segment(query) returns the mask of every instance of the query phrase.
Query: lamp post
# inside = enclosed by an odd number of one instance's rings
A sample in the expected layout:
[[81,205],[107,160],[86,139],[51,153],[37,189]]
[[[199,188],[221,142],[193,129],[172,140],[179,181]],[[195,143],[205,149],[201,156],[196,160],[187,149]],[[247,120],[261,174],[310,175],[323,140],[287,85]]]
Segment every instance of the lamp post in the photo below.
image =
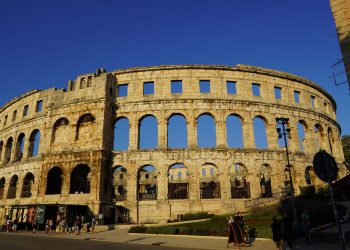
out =
[[294,188],[292,176],[291,171],[291,167],[289,159],[289,152],[288,150],[287,135],[289,139],[291,137],[290,133],[291,129],[285,126],[289,123],[289,118],[284,118],[280,117],[282,118],[276,118],[276,122],[282,126],[282,132],[280,128],[277,128],[278,138],[282,138],[283,136],[286,152],[287,164],[287,168],[289,175],[291,191],[292,199],[292,204],[294,219],[294,223],[298,222],[297,221],[297,216],[295,200],[294,192]]

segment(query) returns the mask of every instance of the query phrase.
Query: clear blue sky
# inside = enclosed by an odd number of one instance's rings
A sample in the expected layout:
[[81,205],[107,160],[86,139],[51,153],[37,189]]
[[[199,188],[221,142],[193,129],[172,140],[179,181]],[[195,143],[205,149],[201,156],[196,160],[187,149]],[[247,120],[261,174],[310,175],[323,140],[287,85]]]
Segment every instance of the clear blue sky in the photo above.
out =
[[[168,1],[160,0],[118,1],[107,0],[103,1],[83,0],[65,1],[5,0],[1,2],[0,15],[0,105],[19,95],[34,88],[45,89],[52,87],[65,88],[69,79],[74,79],[79,74],[93,72],[98,68],[103,67],[110,71],[120,68],[168,64],[216,64],[225,65],[248,64],[279,70],[299,75],[316,82],[334,96],[338,105],[338,121],[342,126],[343,134],[350,134],[349,91],[346,85],[335,87],[329,77],[332,72],[339,73],[345,71],[341,65],[330,68],[341,56],[334,23],[329,6],[329,0],[286,0],[282,1],[270,0],[246,0],[242,1],[216,0],[184,0]],[[344,75],[338,75],[338,81],[344,81]]]

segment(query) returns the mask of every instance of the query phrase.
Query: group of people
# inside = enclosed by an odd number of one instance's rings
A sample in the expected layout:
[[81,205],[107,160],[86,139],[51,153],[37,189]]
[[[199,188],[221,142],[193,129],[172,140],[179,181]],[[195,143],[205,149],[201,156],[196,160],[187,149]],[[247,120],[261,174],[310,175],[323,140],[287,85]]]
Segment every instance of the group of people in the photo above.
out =
[[229,240],[231,239],[235,244],[239,244],[248,245],[249,243],[247,228],[244,218],[241,212],[237,212],[235,216],[231,216],[227,218],[229,226]]
[[1,231],[12,232],[16,233],[17,232],[18,224],[18,220],[17,218],[12,221],[9,217],[4,221],[6,222],[2,225],[1,230]]
[[[271,225],[273,237],[273,240],[276,246],[277,250],[287,249],[287,247],[291,250],[293,246],[293,222],[291,218],[287,213],[283,213],[282,219],[280,221],[276,218],[277,217],[273,218],[273,222]],[[310,220],[308,212],[309,211],[305,208],[302,213],[301,216],[301,227],[303,231],[305,238],[305,242],[309,244],[310,242]]]
[[68,233],[75,232],[76,235],[80,235],[81,230],[83,226],[83,218],[79,216],[78,216],[73,220],[72,218],[60,217],[60,218],[56,220],[56,225],[54,225],[54,222],[52,218],[47,220],[45,224],[45,234],[50,234],[54,226],[56,226],[56,230],[57,232],[61,232]]

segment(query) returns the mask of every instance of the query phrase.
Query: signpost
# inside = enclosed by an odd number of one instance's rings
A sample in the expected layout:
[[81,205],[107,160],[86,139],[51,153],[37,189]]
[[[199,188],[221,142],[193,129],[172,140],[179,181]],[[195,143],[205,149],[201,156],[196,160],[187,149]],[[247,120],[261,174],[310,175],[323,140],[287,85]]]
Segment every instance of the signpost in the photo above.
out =
[[345,242],[338,216],[338,212],[335,205],[332,181],[336,180],[336,179],[338,172],[338,168],[336,163],[333,157],[324,150],[317,152],[313,160],[313,165],[315,173],[321,180],[328,183],[329,187],[329,191],[331,199],[336,225],[338,229],[338,233],[340,245],[342,250],[346,250]]

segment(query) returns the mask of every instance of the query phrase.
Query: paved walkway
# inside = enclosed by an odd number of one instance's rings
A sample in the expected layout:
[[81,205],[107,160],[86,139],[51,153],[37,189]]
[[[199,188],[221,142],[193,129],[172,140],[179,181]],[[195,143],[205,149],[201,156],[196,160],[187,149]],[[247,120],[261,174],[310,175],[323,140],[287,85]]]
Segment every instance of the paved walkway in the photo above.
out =
[[[22,231],[18,232],[18,234],[25,235],[29,235],[33,237],[58,237],[75,239],[80,240],[86,240],[103,241],[123,243],[128,243],[144,245],[157,245],[181,248],[213,249],[227,249],[227,238],[223,237],[190,236],[176,235],[160,235],[138,234],[127,234],[128,228],[118,228],[114,230],[97,233],[83,233],[80,235],[61,233],[53,233],[49,235],[46,235],[42,232],[38,232],[34,234],[30,232]],[[314,243],[313,245],[307,245],[301,240],[295,243],[294,249],[302,250],[306,249],[315,250],[331,250],[340,249],[339,244]],[[268,249],[274,250],[275,248],[274,243],[268,239],[256,239],[247,249],[253,250],[257,249],[270,250]],[[229,248],[234,249],[233,244],[230,244]],[[350,250],[350,242],[346,247]]]

